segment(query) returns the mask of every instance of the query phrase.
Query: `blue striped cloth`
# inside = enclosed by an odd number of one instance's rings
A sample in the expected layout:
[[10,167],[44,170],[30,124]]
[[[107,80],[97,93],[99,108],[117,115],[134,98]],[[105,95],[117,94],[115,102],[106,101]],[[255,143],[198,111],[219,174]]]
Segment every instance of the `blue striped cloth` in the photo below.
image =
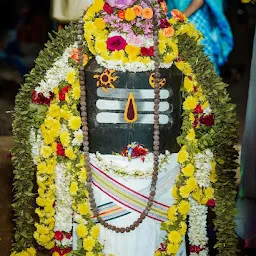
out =
[[[201,44],[205,46],[205,51],[206,55],[209,55],[210,60],[214,63],[217,72],[219,70],[219,66],[223,65],[227,60],[227,58],[233,48],[233,37],[231,29],[223,11],[223,0],[205,0],[205,4],[198,10],[194,14],[189,17],[189,21],[194,23],[196,28],[203,34],[204,38]],[[168,8],[170,12],[173,9],[178,9],[183,12],[190,4],[193,0],[167,0]]]

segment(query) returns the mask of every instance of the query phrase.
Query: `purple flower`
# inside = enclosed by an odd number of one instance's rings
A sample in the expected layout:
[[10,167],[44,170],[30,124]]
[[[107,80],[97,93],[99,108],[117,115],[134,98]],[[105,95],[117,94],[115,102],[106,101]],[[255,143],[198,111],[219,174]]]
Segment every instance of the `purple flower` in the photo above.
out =
[[119,9],[125,9],[132,5],[133,5],[136,0],[105,0],[106,4],[107,2],[111,7],[115,7]]

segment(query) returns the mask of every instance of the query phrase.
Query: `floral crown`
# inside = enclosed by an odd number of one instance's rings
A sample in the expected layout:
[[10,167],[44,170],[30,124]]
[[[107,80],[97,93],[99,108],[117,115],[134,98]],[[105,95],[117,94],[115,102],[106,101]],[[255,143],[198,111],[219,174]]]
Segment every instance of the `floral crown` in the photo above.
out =
[[176,10],[172,13],[174,18],[168,20],[167,15],[168,9],[164,0],[152,0],[148,1],[128,0],[96,0],[93,5],[89,8],[84,17],[85,38],[87,42],[89,49],[96,57],[97,62],[101,65],[107,68],[123,71],[146,71],[154,69],[154,56],[153,27],[153,14],[155,13],[158,22],[159,30],[159,48],[161,68],[169,68],[172,64],[173,60],[177,58],[178,52],[175,41],[175,25],[178,21],[182,22],[186,19],[183,14]]

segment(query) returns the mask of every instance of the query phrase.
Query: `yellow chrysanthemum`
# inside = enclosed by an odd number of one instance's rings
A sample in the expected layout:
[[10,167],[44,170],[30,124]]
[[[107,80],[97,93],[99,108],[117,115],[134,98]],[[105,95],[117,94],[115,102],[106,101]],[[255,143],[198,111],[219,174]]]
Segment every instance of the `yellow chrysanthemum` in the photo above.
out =
[[59,118],[60,116],[60,108],[59,106],[55,104],[51,104],[48,110],[47,115],[49,117],[55,118]]
[[187,151],[182,149],[178,152],[178,161],[179,163],[183,163],[187,160],[189,155]]
[[80,214],[85,215],[89,213],[90,209],[88,203],[81,203],[83,204],[78,204],[78,210]]
[[189,131],[189,132],[186,137],[186,138],[188,141],[192,141],[195,140],[195,131],[192,127]]
[[164,63],[167,64],[172,62],[176,57],[173,53],[171,53],[167,54],[164,58]]
[[101,30],[105,29],[106,25],[104,19],[102,18],[97,18],[94,20],[94,24],[96,28]]
[[203,109],[207,108],[209,106],[209,102],[207,101],[203,103],[202,106]]
[[83,248],[87,251],[89,252],[92,251],[95,245],[95,243],[96,243],[94,238],[90,236],[89,236],[83,239]]
[[113,51],[111,55],[111,59],[117,61],[123,60],[124,56],[124,51],[122,50],[118,51],[117,50]]
[[131,21],[135,19],[136,18],[136,14],[134,10],[132,9],[134,8],[127,8],[125,12],[125,18],[127,21]]
[[191,80],[186,76],[184,80],[184,88],[185,88],[187,92],[189,92],[193,91],[194,87],[193,81]]
[[80,225],[77,225],[76,232],[78,236],[78,237],[83,238],[87,236],[88,234],[88,230],[86,226],[82,224],[78,224]]
[[168,239],[171,243],[178,244],[181,242],[182,238],[182,237],[178,231],[171,231],[168,235]]
[[85,256],[97,256],[92,252],[87,252]]
[[80,87],[73,87],[72,94],[73,98],[76,100],[80,99],[81,93]]
[[178,192],[177,194],[178,190],[176,185],[175,184],[172,190],[172,195],[174,199],[177,199],[178,197]]
[[205,189],[204,193],[206,198],[209,199],[213,199],[214,197],[214,191],[212,187],[209,187]]
[[179,244],[175,244],[171,243],[172,244],[168,244],[167,247],[167,252],[169,255],[174,254],[176,255],[177,251],[178,253],[179,248]]
[[65,153],[66,157],[67,157],[72,160],[76,159],[76,154],[74,152],[72,147],[68,147],[65,151]]
[[196,188],[197,190],[198,185],[197,180],[193,177],[191,177],[187,180],[186,185],[190,191],[191,192],[195,190]]
[[177,216],[177,210],[176,206],[172,205],[174,206],[171,206],[169,207],[167,215],[168,215],[168,219],[173,222],[177,220],[176,214]]
[[61,144],[65,147],[69,146],[70,142],[70,137],[68,132],[66,131],[62,131],[60,134],[60,140]]
[[61,109],[60,112],[61,117],[66,120],[68,120],[72,117],[72,113],[69,111],[65,109]]
[[180,223],[180,229],[179,231],[182,237],[183,236],[186,234],[187,228],[187,224],[183,221],[181,222]]
[[189,177],[193,175],[195,170],[194,166],[190,163],[191,164],[186,165],[183,169],[182,167],[182,173],[187,177]]
[[198,101],[197,103],[197,99],[192,96],[188,96],[183,103],[183,106],[184,110],[194,110],[194,109],[197,105]]
[[75,70],[71,70],[73,71],[69,71],[66,76],[66,80],[70,85],[71,83],[71,85],[77,81],[77,71]]
[[78,188],[78,183],[76,182],[72,182],[70,186],[70,194],[73,196],[77,194]]
[[69,124],[70,129],[74,130],[78,130],[81,126],[81,118],[78,116],[72,116],[70,119],[68,124]]
[[[49,250],[53,248],[55,244],[55,241],[51,241],[45,244],[44,245],[45,248]],[[54,237],[54,234],[53,235]],[[52,238],[51,237],[51,239],[52,239]]]
[[95,49],[99,54],[103,54],[103,53],[107,52],[107,48],[106,41],[104,40],[100,40],[97,38],[95,42]]
[[188,213],[190,209],[190,203],[188,201],[184,200],[182,200],[178,206],[178,210],[180,213],[181,214],[186,216]]
[[81,182],[85,182],[87,177],[87,175],[85,167],[81,168],[81,171],[79,177],[79,181]]
[[40,153],[43,158],[47,158],[50,157],[53,152],[53,149],[49,146],[44,146],[40,149]]
[[140,48],[136,46],[130,45],[128,44],[127,46],[126,44],[125,51],[128,55],[137,56],[140,54]]
[[191,112],[189,115],[189,120],[193,123],[195,121],[195,117],[193,113]]
[[160,251],[156,251],[154,255],[155,256],[161,256],[161,252]]
[[189,190],[188,186],[182,186],[181,188],[180,186],[179,192],[181,197],[184,198],[188,198],[190,194],[190,188]]
[[91,229],[91,236],[96,239],[98,238],[100,231],[99,227],[100,226],[96,225]]

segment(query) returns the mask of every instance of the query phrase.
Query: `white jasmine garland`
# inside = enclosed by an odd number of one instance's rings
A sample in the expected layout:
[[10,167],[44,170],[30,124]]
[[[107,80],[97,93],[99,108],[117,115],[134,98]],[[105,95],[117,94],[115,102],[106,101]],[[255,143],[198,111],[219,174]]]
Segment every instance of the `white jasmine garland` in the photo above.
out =
[[[198,254],[201,255],[208,255],[208,250],[207,245],[208,241],[207,232],[207,216],[208,208],[206,205],[202,205],[198,203],[198,202],[191,198],[190,197],[190,202],[189,223],[189,228],[188,233],[190,245],[200,246],[201,248],[205,248],[205,250],[201,252],[205,254]],[[196,253],[192,253],[189,255],[193,255]]]
[[64,80],[65,80],[67,73],[71,71],[72,71],[76,70],[68,65],[68,60],[71,55],[73,49],[77,47],[77,43],[75,43],[75,44],[69,47],[64,51],[63,55],[54,62],[52,67],[48,70],[47,71],[43,79],[39,82],[39,86],[36,87],[35,90],[38,93],[42,93],[46,98],[50,97],[50,96],[49,92],[53,92],[54,88],[58,87],[60,82]]
[[214,158],[212,153],[211,150],[208,149],[204,151],[204,152],[196,154],[195,157],[195,164],[196,168],[195,177],[196,178],[199,185],[199,186],[204,187],[209,187],[211,183],[210,178],[210,173],[212,169],[212,162]]
[[[71,233],[72,229],[72,224],[73,220],[72,215],[73,212],[72,207],[72,198],[70,194],[70,176],[71,176],[66,167],[64,164],[57,164],[55,170],[55,176],[56,174],[55,181],[56,190],[55,193],[56,200],[55,211],[55,222],[54,231],[60,231],[68,233]],[[68,247],[72,245],[72,238],[68,240],[65,236],[62,241],[58,241],[58,245],[65,246],[63,247]],[[57,244],[57,239],[56,242]]]
[[38,156],[39,158],[40,152],[40,148],[42,148],[44,144],[41,133],[41,131],[40,129],[36,132],[34,128],[32,128],[30,132],[30,137],[31,153],[33,160],[34,164],[38,165],[37,158]]

